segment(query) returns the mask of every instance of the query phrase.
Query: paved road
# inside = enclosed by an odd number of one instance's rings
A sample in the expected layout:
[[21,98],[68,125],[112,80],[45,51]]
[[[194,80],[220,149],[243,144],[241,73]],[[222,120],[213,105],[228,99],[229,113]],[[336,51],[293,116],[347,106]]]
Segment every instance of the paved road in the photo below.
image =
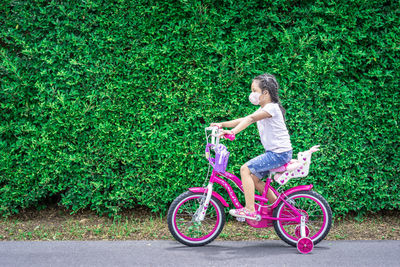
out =
[[323,241],[315,247],[311,253],[306,255],[299,254],[295,248],[287,245],[281,241],[253,241],[249,242],[229,241],[215,241],[207,246],[194,248],[184,246],[174,241],[50,241],[46,242],[40,241],[25,242],[3,241],[0,245],[0,266],[192,266],[253,266],[257,265],[264,266],[352,266],[400,266],[400,241]]

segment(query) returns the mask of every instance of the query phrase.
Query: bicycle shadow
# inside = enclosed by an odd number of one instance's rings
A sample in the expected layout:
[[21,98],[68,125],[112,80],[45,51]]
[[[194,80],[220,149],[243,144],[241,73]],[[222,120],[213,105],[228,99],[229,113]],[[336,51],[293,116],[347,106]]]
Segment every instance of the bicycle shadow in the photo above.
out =
[[[222,261],[228,258],[242,258],[246,257],[255,258],[263,258],[267,255],[272,257],[282,255],[312,255],[312,253],[308,254],[299,254],[296,247],[293,247],[279,241],[253,242],[229,241],[227,242],[218,242],[200,247],[189,247],[175,243],[171,243],[172,246],[166,249],[170,251],[174,250],[174,251],[178,250],[200,254],[199,256],[208,258],[214,261]],[[318,245],[314,248],[313,252],[317,252],[319,250],[326,250],[330,247]],[[239,243],[243,243],[243,246],[238,246]]]

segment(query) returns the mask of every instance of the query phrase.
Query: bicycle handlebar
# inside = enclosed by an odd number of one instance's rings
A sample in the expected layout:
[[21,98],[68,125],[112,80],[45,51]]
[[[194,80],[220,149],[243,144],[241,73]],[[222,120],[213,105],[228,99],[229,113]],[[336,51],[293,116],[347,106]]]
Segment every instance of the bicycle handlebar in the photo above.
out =
[[[221,128],[217,126],[209,126],[211,127],[207,127],[205,128],[206,132],[208,130],[212,130],[212,131],[216,130],[217,132],[216,134],[212,134],[212,136],[216,137],[219,139],[220,137],[219,138],[218,137],[222,131],[222,128]],[[222,138],[231,140],[231,141],[235,140],[235,135],[233,134],[223,134],[225,135],[221,136]]]
[[220,127],[216,126],[212,126],[204,128],[207,130],[220,129],[222,129]]
[[228,140],[232,141],[235,139],[235,135],[233,134],[225,134],[221,136],[220,135],[223,130],[220,127],[216,126],[212,126],[210,127],[206,127],[205,130],[207,132],[207,130],[211,130],[212,131],[211,136],[212,136],[212,140],[211,143],[208,143],[208,138],[207,133],[206,134],[207,140],[207,144],[205,150],[205,155],[208,160],[210,165],[214,168],[214,166],[215,162],[212,161],[214,158],[211,157],[210,152],[210,148],[214,149],[216,147],[214,146],[219,144],[219,140],[221,137],[225,139],[230,139]]

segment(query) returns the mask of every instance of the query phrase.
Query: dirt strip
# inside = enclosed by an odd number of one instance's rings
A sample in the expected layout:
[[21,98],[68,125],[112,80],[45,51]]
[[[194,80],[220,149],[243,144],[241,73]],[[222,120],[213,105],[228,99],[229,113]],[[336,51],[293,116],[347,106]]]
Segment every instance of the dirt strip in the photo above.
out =
[[[82,211],[71,215],[69,211],[56,207],[51,207],[44,210],[38,211],[33,209],[24,211],[20,214],[0,220],[0,240],[140,240],[173,239],[167,227],[166,217],[152,213],[145,209],[139,209],[124,211],[119,218],[112,218],[97,216],[93,211]],[[366,215],[360,219],[353,215],[343,218],[336,219],[326,240],[400,240],[400,211],[384,211],[378,213]],[[275,240],[279,239],[272,228],[254,228],[230,218],[217,240]]]

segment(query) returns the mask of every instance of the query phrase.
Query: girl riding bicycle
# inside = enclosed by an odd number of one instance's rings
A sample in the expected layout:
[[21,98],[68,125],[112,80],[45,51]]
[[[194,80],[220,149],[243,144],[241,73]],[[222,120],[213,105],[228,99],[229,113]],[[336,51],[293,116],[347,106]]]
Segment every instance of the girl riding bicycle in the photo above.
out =
[[[245,117],[230,121],[219,123],[211,123],[210,126],[229,127],[233,130],[223,130],[220,136],[227,134],[231,134],[236,135],[253,123],[257,121],[257,127],[259,131],[261,140],[266,152],[250,160],[241,166],[240,172],[242,181],[246,204],[244,208],[238,209],[233,209],[229,211],[232,216],[251,219],[256,219],[255,203],[255,187],[259,192],[263,192],[265,184],[261,179],[268,175],[270,170],[281,166],[289,162],[292,158],[292,148],[288,131],[285,122],[285,111],[280,102],[278,93],[279,87],[278,83],[273,75],[269,74],[264,74],[254,78],[251,85],[252,92],[249,97],[250,102],[255,105],[260,105],[260,108],[255,112]],[[267,193],[267,197],[270,203],[273,203],[277,197],[270,189]]]

